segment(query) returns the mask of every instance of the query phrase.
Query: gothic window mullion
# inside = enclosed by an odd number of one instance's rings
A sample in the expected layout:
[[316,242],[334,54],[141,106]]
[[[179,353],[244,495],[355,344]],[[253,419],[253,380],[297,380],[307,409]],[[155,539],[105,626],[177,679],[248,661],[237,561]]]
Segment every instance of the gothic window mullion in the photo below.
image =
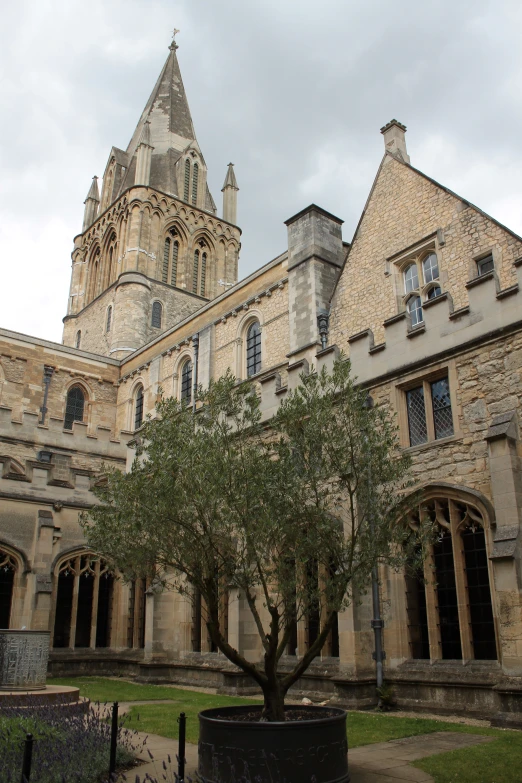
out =
[[96,648],[96,634],[97,628],[98,606],[100,575],[100,560],[95,561],[94,576],[94,581],[92,601],[91,627],[90,632],[90,642],[89,646],[92,650]]
[[462,541],[459,528],[460,518],[454,501],[450,500],[449,506],[455,575],[455,581],[457,594],[458,610],[462,655],[464,661],[474,659],[472,639],[468,591],[465,563]]
[[423,382],[426,417],[427,436],[429,441],[435,440],[435,431],[433,415],[433,408],[431,396],[431,384],[427,381]]
[[74,561],[74,582],[72,598],[72,607],[70,628],[69,645],[71,649],[75,649],[76,632],[78,609],[78,603],[79,591],[81,560],[80,556],[77,556]]
[[438,660],[442,658],[442,650],[440,628],[440,620],[438,611],[434,560],[431,548],[424,564],[424,574],[426,597],[426,604],[428,627],[428,632],[430,655],[430,660]]

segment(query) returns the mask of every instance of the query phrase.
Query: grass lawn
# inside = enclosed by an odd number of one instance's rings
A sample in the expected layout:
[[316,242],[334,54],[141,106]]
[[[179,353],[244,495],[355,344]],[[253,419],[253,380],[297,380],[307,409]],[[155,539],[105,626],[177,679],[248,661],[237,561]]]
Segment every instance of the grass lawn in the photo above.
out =
[[[436,783],[522,783],[522,732],[494,729],[442,722],[432,719],[399,717],[373,712],[348,712],[348,746],[353,747],[440,731],[446,731],[479,734],[495,737],[495,741],[480,746],[439,754],[413,764],[432,775]],[[221,706],[244,705],[257,700],[214,695],[188,690],[152,685],[141,685],[119,680],[86,677],[48,680],[49,684],[73,685],[80,688],[81,695],[96,701],[116,701],[169,700],[172,704],[150,704],[133,706],[130,711],[127,725],[131,728],[176,739],[178,735],[177,717],[182,710],[187,716],[187,742],[196,743],[198,738],[198,712],[202,709]]]

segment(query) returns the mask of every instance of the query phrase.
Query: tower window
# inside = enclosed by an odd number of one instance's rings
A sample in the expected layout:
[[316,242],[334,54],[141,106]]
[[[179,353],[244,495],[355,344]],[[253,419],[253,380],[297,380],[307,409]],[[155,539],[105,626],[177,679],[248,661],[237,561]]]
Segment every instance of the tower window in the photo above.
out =
[[192,372],[193,368],[191,360],[187,360],[183,366],[181,374],[181,401],[189,405],[192,399]]
[[190,180],[190,162],[188,159],[185,161],[184,182],[184,201],[189,202]]
[[196,161],[193,166],[192,185],[192,204],[197,206],[198,183],[199,167]]
[[200,295],[205,296],[206,275],[207,257],[207,253],[203,251],[202,256],[201,270],[200,291]]
[[165,241],[164,250],[163,264],[162,273],[162,283],[168,283],[168,275],[170,254],[171,240],[167,237]]
[[84,415],[85,399],[85,395],[81,387],[77,386],[73,386],[67,393],[66,406],[64,425],[64,429],[68,430],[72,429],[74,421],[83,421]]
[[257,320],[249,326],[247,333],[247,347],[246,354],[247,378],[252,376],[261,370],[261,330],[259,322]]
[[177,270],[179,250],[179,244],[177,240],[173,244],[172,260],[171,277],[171,285],[176,286],[177,280]]
[[112,313],[112,306],[109,306],[107,310],[106,328],[106,332],[109,332],[111,327]]
[[193,293],[197,293],[198,280],[199,272],[199,263],[200,253],[197,249],[194,254],[193,275]]
[[75,345],[76,349],[80,349],[81,339],[81,330],[78,330],[76,334],[76,336]]
[[134,429],[136,430],[140,428],[143,422],[144,399],[144,395],[143,386],[140,385],[137,390],[135,395],[134,418]]
[[154,301],[152,307],[151,326],[155,328],[161,328],[162,320],[162,304],[158,301]]

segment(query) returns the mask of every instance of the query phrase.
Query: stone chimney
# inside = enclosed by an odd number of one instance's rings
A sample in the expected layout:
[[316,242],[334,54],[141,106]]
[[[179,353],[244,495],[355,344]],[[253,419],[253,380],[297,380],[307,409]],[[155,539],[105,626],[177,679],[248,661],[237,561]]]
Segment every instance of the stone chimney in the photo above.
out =
[[397,157],[407,163],[411,163],[407,150],[405,138],[406,126],[402,124],[395,119],[392,120],[380,129],[384,137],[385,151]]

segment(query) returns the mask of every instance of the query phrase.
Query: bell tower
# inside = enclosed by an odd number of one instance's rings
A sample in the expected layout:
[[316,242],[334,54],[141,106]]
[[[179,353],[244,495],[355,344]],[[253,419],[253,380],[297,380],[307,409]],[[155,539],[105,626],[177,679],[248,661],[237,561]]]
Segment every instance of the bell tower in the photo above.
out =
[[196,136],[178,62],[178,44],[173,40],[165,63],[126,150],[113,147],[109,155],[100,194],[95,176],[86,199],[82,233],[75,238],[68,312],[64,319],[63,343],[116,358],[124,357],[195,311],[222,291],[218,280],[237,281],[241,230],[236,226],[237,183],[230,165],[224,187],[223,217],[219,217],[207,183],[207,166]]

